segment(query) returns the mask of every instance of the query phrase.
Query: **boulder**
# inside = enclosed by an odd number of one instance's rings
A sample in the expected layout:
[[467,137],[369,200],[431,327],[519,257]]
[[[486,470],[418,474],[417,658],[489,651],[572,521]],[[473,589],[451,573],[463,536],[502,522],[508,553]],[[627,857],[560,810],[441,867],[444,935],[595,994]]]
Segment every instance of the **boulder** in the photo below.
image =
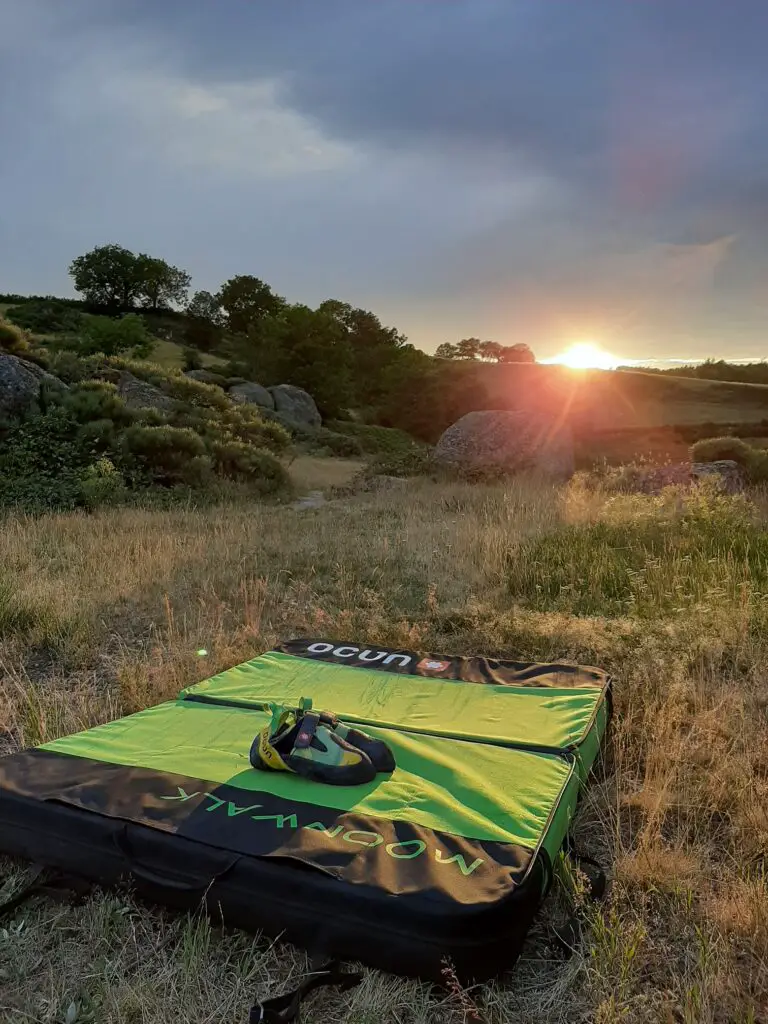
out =
[[436,462],[465,472],[484,471],[512,472],[529,469],[558,477],[570,477],[574,470],[574,449],[572,436],[569,428],[544,417],[537,417],[527,412],[501,411],[475,411],[464,416],[444,432],[434,449],[433,457]]
[[693,463],[690,470],[691,476],[695,482],[701,482],[705,480],[714,480],[717,488],[723,493],[737,493],[745,489],[746,481],[746,475],[742,466],[733,460],[720,460],[707,463]]
[[0,417],[16,415],[35,405],[39,397],[41,384],[46,381],[66,389],[64,383],[35,364],[10,354],[0,352]]
[[117,393],[130,409],[152,408],[162,412],[171,410],[175,405],[174,400],[157,387],[136,377],[127,371],[122,371],[119,376],[117,382]]
[[266,388],[255,382],[245,382],[232,386],[228,393],[231,399],[238,403],[243,403],[254,404],[264,409],[274,410],[275,404],[272,394]]
[[286,384],[282,384],[269,389],[274,401],[274,408],[288,422],[317,429],[322,425],[322,419],[312,396],[304,390],[296,386]]
[[185,375],[191,379],[207,384],[217,386],[222,386],[223,377],[210,370],[202,369],[185,370]]

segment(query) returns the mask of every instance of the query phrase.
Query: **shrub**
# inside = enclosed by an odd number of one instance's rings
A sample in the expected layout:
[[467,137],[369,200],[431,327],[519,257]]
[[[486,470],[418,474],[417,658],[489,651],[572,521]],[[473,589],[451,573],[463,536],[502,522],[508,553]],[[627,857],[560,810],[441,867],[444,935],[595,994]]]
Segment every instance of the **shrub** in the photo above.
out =
[[347,421],[336,420],[329,423],[329,427],[334,431],[353,437],[357,440],[364,454],[375,455],[406,453],[424,446],[418,445],[411,436],[400,429]]
[[17,356],[23,356],[29,353],[30,347],[30,341],[26,332],[16,325],[0,319],[0,351]]
[[254,485],[262,494],[275,493],[289,487],[289,478],[284,466],[271,454],[239,441],[229,441],[222,443],[214,443],[211,447],[215,470],[220,475],[229,479],[242,481]]
[[183,369],[186,371],[195,370],[199,370],[203,368],[200,352],[196,349],[191,347],[186,347],[183,352],[184,362]]
[[430,460],[431,448],[414,446],[411,450],[390,454],[382,455],[370,461],[367,471],[369,475],[385,475],[399,477],[406,477],[430,474],[434,468]]
[[80,488],[83,504],[88,508],[93,509],[101,505],[114,503],[125,497],[125,481],[114,465],[109,459],[103,457],[87,467],[80,479]]
[[80,434],[77,421],[70,410],[60,405],[55,405],[41,414],[27,417],[14,425],[4,438],[0,455],[0,505],[17,506],[30,511],[43,511],[47,509],[78,507],[82,500],[80,473],[94,460],[94,452],[89,439]]
[[78,383],[90,377],[91,373],[87,362],[71,350],[61,350],[48,354],[46,361],[46,368],[49,372],[68,384]]
[[116,319],[100,316],[87,316],[84,320],[80,333],[79,351],[85,354],[103,353],[108,356],[128,351],[137,357],[148,356],[153,346],[153,337],[148,333],[144,320],[137,314],[128,314]]
[[44,334],[77,334],[83,326],[85,318],[83,313],[64,302],[53,299],[35,299],[7,310],[7,317],[19,326],[31,331]]
[[74,387],[61,398],[61,402],[79,423],[85,424],[97,420],[108,420],[120,424],[127,424],[133,421],[133,413],[118,395],[114,385],[102,381],[92,380],[82,382]]
[[752,458],[754,449],[740,438],[728,436],[723,436],[698,441],[691,446],[690,453],[692,462],[711,462],[723,460],[733,460],[747,469]]
[[152,426],[135,424],[127,429],[120,438],[122,460],[127,472],[138,482],[156,483],[166,487],[181,484],[200,486],[205,483],[211,469],[211,461],[206,457],[204,440],[193,430],[166,425]]

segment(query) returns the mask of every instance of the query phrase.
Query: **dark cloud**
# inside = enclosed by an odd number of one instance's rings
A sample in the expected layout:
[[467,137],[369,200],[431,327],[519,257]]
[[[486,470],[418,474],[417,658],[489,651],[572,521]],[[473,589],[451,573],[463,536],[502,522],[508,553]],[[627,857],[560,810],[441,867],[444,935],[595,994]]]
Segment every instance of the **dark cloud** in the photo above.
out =
[[[376,304],[421,332],[414,340],[430,345],[453,333],[510,334],[510,314],[543,345],[567,318],[633,324],[633,343],[653,346],[669,314],[722,326],[743,303],[739,339],[757,337],[759,281],[768,280],[768,187],[762,170],[768,159],[768,74],[763,70],[768,8],[763,0],[569,0],[206,0],[11,0],[0,46],[0,127],[15,151],[0,164],[0,187],[19,198],[15,209],[2,215],[23,259],[0,269],[28,280],[84,242],[109,236],[158,247],[206,278],[205,285],[248,264],[288,292],[320,298],[330,290]],[[678,263],[709,268],[691,286],[664,287],[650,270],[665,246],[677,246]],[[28,236],[33,223],[44,253]]]

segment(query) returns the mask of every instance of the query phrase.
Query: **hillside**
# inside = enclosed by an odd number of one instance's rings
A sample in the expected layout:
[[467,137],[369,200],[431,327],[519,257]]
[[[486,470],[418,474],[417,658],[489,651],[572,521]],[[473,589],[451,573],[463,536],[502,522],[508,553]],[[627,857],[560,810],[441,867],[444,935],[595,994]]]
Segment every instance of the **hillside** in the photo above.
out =
[[768,417],[768,386],[673,377],[635,371],[576,371],[554,365],[528,364],[492,365],[479,364],[466,367],[484,387],[490,406],[499,408],[561,411],[579,432],[609,431],[707,423],[737,423],[758,422]]

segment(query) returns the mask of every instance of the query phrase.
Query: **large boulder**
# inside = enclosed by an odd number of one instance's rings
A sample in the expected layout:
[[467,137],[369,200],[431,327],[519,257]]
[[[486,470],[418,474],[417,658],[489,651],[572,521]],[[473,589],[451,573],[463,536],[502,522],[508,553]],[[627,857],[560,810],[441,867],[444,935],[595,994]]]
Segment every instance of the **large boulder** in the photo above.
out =
[[254,404],[263,409],[275,410],[275,403],[272,394],[263,386],[255,382],[244,382],[233,386],[228,393],[231,399],[238,403]]
[[284,421],[301,426],[305,426],[316,429],[322,425],[322,419],[312,396],[304,390],[296,386],[284,384],[268,388],[274,400],[274,407]]
[[569,428],[554,421],[525,412],[503,411],[475,411],[464,416],[444,432],[434,449],[433,458],[438,463],[467,472],[486,471],[512,472],[531,469],[556,477],[569,477],[574,472],[574,449],[572,436]]
[[47,382],[65,389],[64,383],[35,364],[10,354],[0,352],[0,417],[16,415],[35,405],[39,397],[41,384]]
[[174,408],[174,400],[157,387],[138,378],[129,372],[124,371],[119,374],[117,382],[117,393],[129,408],[134,409],[150,408],[163,412],[168,411]]

